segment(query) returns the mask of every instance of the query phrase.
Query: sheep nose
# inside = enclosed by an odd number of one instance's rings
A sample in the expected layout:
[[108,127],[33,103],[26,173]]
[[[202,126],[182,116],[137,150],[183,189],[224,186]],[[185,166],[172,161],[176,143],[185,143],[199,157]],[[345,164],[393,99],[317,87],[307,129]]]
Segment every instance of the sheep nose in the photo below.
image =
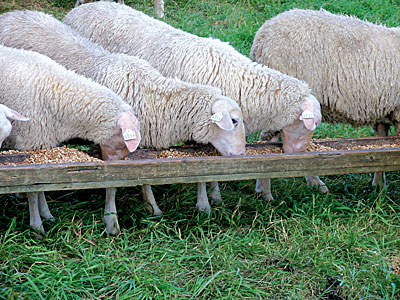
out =
[[245,153],[245,151],[236,151],[232,152],[228,152],[228,155],[244,155]]

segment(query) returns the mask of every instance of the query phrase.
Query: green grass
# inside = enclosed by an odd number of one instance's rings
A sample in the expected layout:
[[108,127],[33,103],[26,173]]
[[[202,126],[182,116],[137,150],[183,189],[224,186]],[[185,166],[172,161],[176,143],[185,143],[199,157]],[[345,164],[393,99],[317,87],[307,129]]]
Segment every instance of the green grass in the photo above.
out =
[[[164,217],[153,217],[145,212],[139,187],[118,189],[118,212],[122,233],[117,237],[107,237],[102,222],[104,192],[100,190],[47,192],[48,203],[57,221],[44,223],[47,234],[45,240],[37,240],[29,228],[29,214],[27,201],[18,199],[13,195],[0,195],[0,299],[338,299],[400,299],[400,274],[396,259],[400,259],[400,172],[387,173],[388,187],[380,192],[371,187],[372,174],[354,174],[322,178],[331,190],[329,195],[320,194],[316,188],[307,187],[304,178],[285,178],[272,180],[274,200],[267,203],[254,192],[255,181],[224,182],[221,187],[224,204],[214,207],[210,216],[201,215],[195,208],[196,185],[170,185],[154,187],[154,192],[164,213]],[[166,1],[166,22],[201,36],[212,36],[229,42],[243,54],[248,55],[255,32],[266,19],[290,8],[324,8],[336,13],[352,14],[364,19],[393,26],[400,26],[400,1],[330,1],[198,0]],[[74,4],[75,0],[28,0],[0,1],[0,12],[18,9],[37,9],[51,13],[60,19]],[[322,124],[315,132],[315,138],[368,136],[375,134],[371,128],[354,129],[350,126]],[[126,0],[125,3],[154,16],[153,0]]]

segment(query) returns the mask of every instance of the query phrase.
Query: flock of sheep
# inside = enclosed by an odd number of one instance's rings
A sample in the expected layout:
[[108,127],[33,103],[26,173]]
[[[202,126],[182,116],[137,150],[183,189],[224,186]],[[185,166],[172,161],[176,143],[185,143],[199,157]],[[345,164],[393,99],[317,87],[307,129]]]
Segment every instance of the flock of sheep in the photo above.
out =
[[[14,11],[0,15],[0,101],[0,139],[7,147],[22,150],[52,147],[70,139],[78,137],[100,144],[103,160],[116,160],[124,158],[138,147],[167,148],[179,142],[192,141],[211,144],[223,155],[241,155],[245,153],[245,134],[259,131],[281,135],[284,151],[289,153],[304,151],[321,119],[328,122],[344,122],[356,125],[374,125],[379,135],[387,135],[389,126],[394,125],[398,132],[400,117],[400,72],[397,67],[400,47],[400,29],[376,25],[350,17],[331,14],[325,11],[293,10],[281,14],[267,21],[257,32],[251,51],[251,59],[241,54],[228,44],[212,38],[202,38],[182,31],[122,4],[102,1],[78,5],[66,15],[62,23],[51,15],[35,11]],[[31,226],[44,235],[41,217],[52,219],[44,193],[28,193]],[[109,234],[118,234],[119,230],[115,200],[116,188],[108,188],[106,194],[104,221]],[[157,215],[162,213],[155,200],[150,186],[143,186],[143,196],[149,211]],[[197,205],[200,211],[210,212],[205,183],[198,183]],[[256,191],[263,192],[265,199],[272,199],[269,179],[257,181]],[[307,183],[320,187],[321,192],[329,192],[324,183],[316,176],[308,176]],[[222,201],[217,183],[211,183],[213,202]],[[384,178],[375,175],[374,183],[384,185]],[[12,131],[10,120],[14,120]]]

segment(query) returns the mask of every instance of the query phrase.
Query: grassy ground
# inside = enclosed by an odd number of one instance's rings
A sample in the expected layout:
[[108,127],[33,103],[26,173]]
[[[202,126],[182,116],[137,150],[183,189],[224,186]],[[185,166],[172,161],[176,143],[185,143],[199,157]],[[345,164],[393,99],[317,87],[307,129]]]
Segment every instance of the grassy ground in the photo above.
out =
[[[104,194],[101,190],[47,193],[50,207],[56,218],[56,223],[46,223],[47,238],[43,240],[36,240],[29,228],[28,204],[12,195],[0,196],[0,299],[337,299],[400,299],[400,172],[388,173],[388,188],[381,193],[370,186],[371,174],[357,174],[338,176],[327,176],[323,179],[331,190],[329,195],[320,194],[317,189],[307,187],[303,178],[273,179],[274,200],[266,203],[254,191],[255,181],[234,182],[222,184],[223,205],[214,207],[210,216],[201,215],[195,210],[196,190],[194,185],[159,186],[154,188],[155,195],[165,213],[164,217],[152,217],[144,211],[139,188],[125,188],[118,191],[118,211],[122,233],[116,238],[105,235],[102,220]],[[256,30],[266,19],[290,8],[324,8],[336,13],[352,14],[364,19],[393,26],[400,26],[400,1],[356,1],[334,0],[327,1],[201,0],[166,1],[166,22],[202,36],[213,36],[229,42],[244,54],[248,54]],[[75,0],[6,0],[0,0],[0,12],[26,8],[42,10],[61,18],[74,4]],[[354,129],[349,126],[323,124],[316,132],[315,137],[353,137],[373,134],[371,128]],[[154,16],[153,0],[125,0],[127,4]]]

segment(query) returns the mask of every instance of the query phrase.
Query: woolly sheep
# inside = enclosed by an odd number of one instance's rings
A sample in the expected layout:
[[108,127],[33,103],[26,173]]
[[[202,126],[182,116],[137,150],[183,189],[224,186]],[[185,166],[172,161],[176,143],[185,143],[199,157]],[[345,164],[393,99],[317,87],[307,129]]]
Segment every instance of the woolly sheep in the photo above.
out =
[[[164,1],[162,0],[154,0],[154,4],[156,11],[157,16],[160,18],[162,18],[164,15]],[[85,3],[85,0],[77,0],[75,7],[79,6],[80,5]],[[124,4],[124,0],[118,0],[118,3],[123,4]],[[107,1],[114,1],[112,0],[104,0]]]
[[[131,107],[109,89],[66,69],[47,57],[36,52],[6,47],[0,45],[0,97],[6,105],[22,113],[31,120],[25,123],[15,123],[11,133],[4,143],[7,147],[22,150],[46,148],[53,147],[64,141],[74,138],[83,138],[99,144],[102,150],[103,160],[121,159],[136,149],[140,141],[140,135],[138,129],[138,122]],[[47,206],[43,193],[28,193],[30,213],[30,225],[44,234],[40,216],[49,219],[53,218]],[[116,214],[115,208],[106,207],[105,214]],[[128,140],[124,139],[128,133],[132,135]],[[133,135],[137,136],[132,139]]]
[[[113,3],[101,2],[96,2],[75,8],[66,15],[64,22],[95,42],[112,51],[135,55],[148,61],[165,76],[175,76],[185,81],[213,85],[219,87],[223,93],[237,101],[242,109],[245,122],[246,132],[251,133],[259,130],[274,131],[282,130],[284,148],[285,152],[295,152],[304,150],[321,118],[319,104],[315,97],[311,95],[308,86],[303,82],[262,65],[253,62],[248,58],[238,52],[228,44],[216,39],[199,37],[174,28],[167,24],[146,15],[127,6]],[[327,187],[318,179],[308,182],[313,185],[319,185],[322,191],[327,192]],[[304,112],[310,112],[311,118],[298,119]],[[218,201],[220,196],[216,192]]]
[[[294,9],[283,13],[265,22],[256,33],[251,51],[251,57],[258,62],[279,70],[308,82],[321,103],[324,120],[333,123],[338,122],[349,123],[355,126],[373,125],[381,137],[387,135],[390,125],[395,125],[398,130],[400,118],[400,29],[387,27],[360,20],[354,17],[332,14],[324,10],[319,11]],[[375,174],[373,184],[385,186],[384,178],[381,172]]]
[[[96,45],[53,17],[40,12],[26,11],[15,11],[0,16],[0,42],[10,46],[34,50],[46,55],[70,69],[74,70],[112,89],[134,107],[141,121],[142,147],[154,147],[158,149],[166,148],[179,142],[193,140],[200,143],[211,143],[222,155],[245,154],[245,135],[242,114],[238,105],[231,99],[222,95],[219,89],[209,86],[188,83],[164,77],[147,62],[139,58],[123,54],[113,54]],[[205,183],[200,183],[199,188],[197,207],[201,210],[210,211],[210,207],[205,189]],[[155,214],[161,214],[161,210],[157,206],[149,187],[143,186],[144,197]],[[213,122],[209,120],[220,115],[221,119]],[[59,51],[60,47],[64,50]]]
[[10,120],[27,121],[30,119],[22,115],[16,111],[10,108],[3,104],[0,104],[0,148],[4,141],[10,134],[12,129],[12,125],[10,121]]

